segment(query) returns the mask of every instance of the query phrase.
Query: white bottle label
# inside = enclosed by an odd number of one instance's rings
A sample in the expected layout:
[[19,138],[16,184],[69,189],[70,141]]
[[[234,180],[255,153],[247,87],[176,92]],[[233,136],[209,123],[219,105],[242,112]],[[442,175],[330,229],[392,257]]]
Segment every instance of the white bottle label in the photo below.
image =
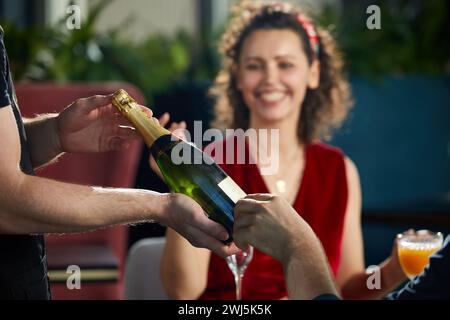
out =
[[228,177],[218,184],[218,185],[221,190],[236,204],[238,200],[243,199],[246,195],[246,193],[229,177]]

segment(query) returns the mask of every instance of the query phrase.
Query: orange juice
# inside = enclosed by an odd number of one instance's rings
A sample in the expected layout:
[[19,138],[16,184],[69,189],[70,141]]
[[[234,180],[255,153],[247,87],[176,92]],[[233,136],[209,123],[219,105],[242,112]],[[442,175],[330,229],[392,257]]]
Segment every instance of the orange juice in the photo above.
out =
[[421,273],[429,262],[429,257],[440,248],[438,247],[428,247],[424,248],[416,247],[418,248],[410,247],[400,247],[398,251],[401,266],[406,275],[411,278]]

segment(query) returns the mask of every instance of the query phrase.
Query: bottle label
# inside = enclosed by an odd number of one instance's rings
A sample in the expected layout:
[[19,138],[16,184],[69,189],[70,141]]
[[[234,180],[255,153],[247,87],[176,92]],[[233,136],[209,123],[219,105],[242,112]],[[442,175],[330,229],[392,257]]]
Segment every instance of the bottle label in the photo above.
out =
[[218,184],[219,188],[232,200],[235,205],[238,201],[246,196],[246,193],[229,177],[228,177]]

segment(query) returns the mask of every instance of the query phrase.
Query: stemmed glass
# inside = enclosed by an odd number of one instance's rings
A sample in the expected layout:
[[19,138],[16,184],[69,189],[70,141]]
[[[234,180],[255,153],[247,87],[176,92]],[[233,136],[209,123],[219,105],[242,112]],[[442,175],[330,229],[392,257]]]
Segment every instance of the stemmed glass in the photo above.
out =
[[439,232],[435,233],[427,230],[420,230],[416,232],[412,231],[408,231],[402,234],[398,235],[398,254],[401,266],[407,276],[411,279],[421,273],[429,262],[429,257],[435,252],[441,248],[443,244],[443,234]]
[[248,246],[246,250],[239,251],[239,252],[226,258],[227,263],[234,276],[235,283],[236,287],[236,300],[242,300],[242,282],[245,270],[252,259],[253,255],[253,246]]

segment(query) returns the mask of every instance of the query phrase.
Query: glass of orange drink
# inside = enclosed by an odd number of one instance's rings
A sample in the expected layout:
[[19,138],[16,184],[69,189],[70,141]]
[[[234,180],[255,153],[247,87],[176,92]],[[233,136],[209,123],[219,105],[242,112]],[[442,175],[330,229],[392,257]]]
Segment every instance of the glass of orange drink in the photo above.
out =
[[443,246],[443,234],[440,232],[432,232],[428,230],[420,230],[418,231],[408,231],[398,235],[398,254],[401,266],[406,275],[411,279],[423,272],[424,268],[429,264],[429,257],[435,252]]

